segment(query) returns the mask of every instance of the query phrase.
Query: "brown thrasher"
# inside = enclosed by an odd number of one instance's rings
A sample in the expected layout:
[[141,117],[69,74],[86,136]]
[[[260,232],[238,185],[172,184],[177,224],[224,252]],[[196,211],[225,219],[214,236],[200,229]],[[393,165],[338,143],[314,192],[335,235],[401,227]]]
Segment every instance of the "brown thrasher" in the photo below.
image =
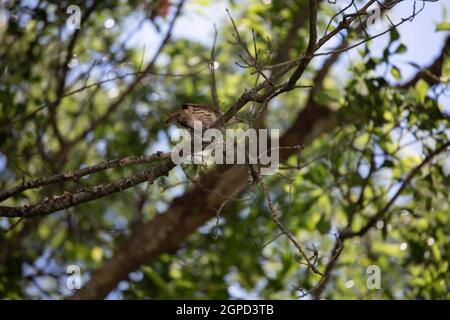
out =
[[[214,123],[223,113],[215,108],[208,105],[204,105],[191,103],[185,103],[181,105],[181,109],[175,112],[171,113],[166,121],[166,124],[173,122],[178,125],[182,127],[190,130],[194,130],[194,121],[201,121],[202,123],[203,130],[210,128]],[[232,124],[238,122],[236,118],[231,118],[226,124]]]

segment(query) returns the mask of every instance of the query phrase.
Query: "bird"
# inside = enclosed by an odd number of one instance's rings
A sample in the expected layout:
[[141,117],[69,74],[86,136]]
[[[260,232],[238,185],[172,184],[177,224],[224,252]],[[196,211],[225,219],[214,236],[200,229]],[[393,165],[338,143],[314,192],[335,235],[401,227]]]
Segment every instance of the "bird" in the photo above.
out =
[[[173,123],[183,128],[187,129],[191,131],[194,130],[194,122],[199,120],[202,124],[203,131],[211,127],[223,113],[217,109],[209,105],[202,104],[188,103],[183,103],[180,110],[178,110],[170,114],[166,121],[166,124]],[[232,117],[227,123],[227,125],[232,124],[238,122],[236,118]]]

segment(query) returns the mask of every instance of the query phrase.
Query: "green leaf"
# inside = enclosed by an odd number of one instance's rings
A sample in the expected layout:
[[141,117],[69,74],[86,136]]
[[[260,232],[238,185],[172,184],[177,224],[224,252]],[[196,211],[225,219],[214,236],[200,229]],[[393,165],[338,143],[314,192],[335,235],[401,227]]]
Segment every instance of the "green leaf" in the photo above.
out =
[[95,246],[91,251],[91,257],[94,261],[99,262],[102,260],[104,253],[102,248],[98,246]]
[[390,31],[390,43],[391,43],[399,39],[400,36],[399,35],[398,31],[395,29],[394,29]]
[[383,54],[382,61],[388,61],[389,57],[389,52],[388,48],[387,48],[383,50]]
[[448,55],[446,58],[445,56],[444,62],[442,68],[442,77],[447,78],[449,78],[450,76],[450,58]]
[[401,54],[401,53],[405,53],[407,51],[407,47],[403,44],[400,44],[398,48],[396,49],[394,53]]
[[401,80],[402,77],[401,74],[400,70],[397,67],[393,66],[390,71],[393,77],[398,80]]
[[436,31],[450,31],[450,22],[445,21],[441,23],[438,23],[436,26]]
[[331,225],[328,218],[324,215],[322,215],[322,216],[317,224],[317,229],[320,233],[325,234],[328,232],[329,232]]
[[391,160],[385,160],[383,163],[382,167],[383,165],[383,167],[392,168],[394,167],[394,162]]
[[415,89],[416,87],[417,97],[419,102],[423,103],[427,94],[429,87],[428,83],[422,79],[420,79],[416,84]]
[[50,242],[50,246],[53,248],[57,248],[61,246],[64,241],[66,237],[67,233],[65,229],[61,229],[59,230],[58,230]]

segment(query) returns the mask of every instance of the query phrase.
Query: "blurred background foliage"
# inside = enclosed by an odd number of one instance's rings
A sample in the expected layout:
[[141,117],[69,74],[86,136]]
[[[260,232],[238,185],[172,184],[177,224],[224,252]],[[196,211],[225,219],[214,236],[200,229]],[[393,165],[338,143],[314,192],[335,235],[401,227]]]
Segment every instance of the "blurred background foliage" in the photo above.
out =
[[[199,41],[173,34],[158,56],[150,71],[128,91],[129,86],[155,55],[176,9],[175,1],[108,0],[104,1],[12,1],[2,1],[0,22],[0,189],[9,189],[21,181],[76,169],[106,160],[167,150],[170,130],[163,124],[168,114],[184,102],[211,103],[208,65],[213,36]],[[350,222],[356,231],[389,200],[406,175],[430,152],[449,140],[448,108],[437,100],[446,93],[450,71],[450,57],[444,56],[439,84],[423,80],[404,86],[408,81],[390,59],[409,51],[398,32],[391,31],[381,55],[373,55],[370,42],[354,49],[351,64],[339,63],[326,78],[314,98],[316,102],[337,111],[340,123],[332,133],[322,136],[286,162],[281,174],[265,178],[286,225],[304,246],[319,248],[319,264],[327,260],[335,239],[333,233]],[[242,298],[299,298],[299,287],[308,290],[320,279],[293,258],[293,249],[274,225],[263,196],[258,189],[250,187],[225,215],[220,218],[220,228],[214,237],[216,221],[210,221],[189,237],[177,252],[166,253],[132,273],[110,293],[109,298]],[[424,167],[371,232],[348,241],[321,297],[331,299],[359,298],[366,299],[448,299],[450,163],[446,152]],[[151,186],[143,185],[44,217],[23,221],[4,234],[18,220],[0,218],[0,298],[61,298],[72,294],[65,286],[67,265],[81,265],[84,280],[110,256],[136,225],[164,212],[171,200],[190,187],[182,170],[177,167],[169,177],[162,177]],[[203,1],[188,1],[180,16],[192,15],[180,24],[183,29],[219,2],[229,9],[246,41],[252,41],[252,29],[263,60],[271,61],[291,27],[295,14],[308,6],[306,1]],[[256,75],[236,65],[243,48],[233,43],[233,31],[229,20],[223,18],[217,26],[216,75],[221,107],[224,111],[245,89],[254,86]],[[33,204],[46,197],[117,179],[133,172],[137,167],[109,170],[73,182],[27,191],[1,204],[7,205]],[[265,121],[272,128],[288,129],[307,100],[309,89],[301,88],[270,101]],[[292,41],[286,59],[295,58],[305,50],[309,36],[306,22]],[[67,28],[67,6],[77,4],[82,12],[81,30]],[[381,269],[381,290],[367,289],[367,268],[375,264]],[[323,32],[336,7],[323,1],[320,8],[318,29]],[[308,86],[321,65],[314,62],[299,83]],[[436,16],[441,32],[446,32],[445,19]],[[252,107],[245,107],[240,116],[250,116]],[[360,39],[362,34],[348,33],[349,39]],[[436,56],[442,45],[436,45]]]

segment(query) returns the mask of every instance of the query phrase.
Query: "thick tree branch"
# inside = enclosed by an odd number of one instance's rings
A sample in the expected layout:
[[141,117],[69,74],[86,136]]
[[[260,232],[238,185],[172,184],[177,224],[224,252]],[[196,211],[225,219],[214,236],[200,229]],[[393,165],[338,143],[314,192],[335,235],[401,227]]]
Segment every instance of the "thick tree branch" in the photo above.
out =
[[302,59],[299,65],[290,78],[287,82],[284,89],[287,91],[294,88],[296,83],[300,78],[306,69],[307,66],[311,60],[312,56],[316,49],[317,41],[317,13],[318,9],[317,0],[309,0],[309,24],[310,34],[307,48],[305,53],[306,57]]
[[[286,36],[279,46],[277,53],[273,61],[276,65],[283,62],[289,60],[289,54],[290,50],[285,50],[285,48],[290,48],[295,41],[298,37],[298,31],[308,19],[309,11],[304,9],[303,7],[299,7],[297,14],[294,17],[292,24]],[[321,0],[317,0],[317,6],[323,1]]]
[[443,65],[445,58],[450,55],[450,37],[447,37],[441,52],[439,56],[435,59],[433,63],[427,67],[423,69],[418,71],[411,79],[400,86],[402,88],[407,89],[415,86],[418,81],[422,79],[426,81],[430,86],[435,85],[441,82],[442,71]]
[[[216,170],[205,176],[196,187],[181,197],[174,200],[166,213],[142,225],[140,230],[133,233],[123,246],[116,251],[114,256],[106,262],[104,266],[94,273],[91,279],[73,298],[78,299],[103,298],[122,279],[130,272],[136,269],[139,265],[157,257],[161,253],[176,250],[181,242],[192,232],[210,218],[216,215],[207,208],[218,208],[228,196],[234,194],[236,188],[241,188],[246,184],[249,177],[245,166],[235,166],[230,169],[224,166],[219,166]],[[337,124],[335,113],[315,103],[313,99],[308,99],[308,104],[304,110],[300,112],[294,124],[280,139],[280,158],[283,162],[295,152],[293,148],[282,148],[307,144],[315,138],[335,128]],[[270,88],[270,84],[266,81],[249,91],[244,92],[228,110],[224,119],[229,119],[247,103],[258,99],[258,91],[264,88]],[[299,63],[295,62],[281,65],[270,79],[279,79]],[[345,25],[341,23],[337,28],[319,40],[318,48],[332,38],[331,33],[335,34],[347,27],[354,18],[348,18]],[[204,190],[211,190],[205,198]],[[365,6],[366,10],[374,1]],[[336,261],[338,255],[331,260]]]
[[[97,299],[105,297],[116,285],[120,280],[126,277],[128,273],[134,270],[139,266],[155,258],[163,252],[170,252],[177,249],[185,238],[208,220],[217,216],[216,212],[209,208],[219,208],[226,199],[235,195],[237,189],[245,190],[249,177],[248,168],[242,164],[231,167],[222,164],[212,172],[203,177],[195,187],[180,197],[175,199],[165,213],[156,217],[152,220],[143,224],[136,229],[129,238],[101,268],[94,273],[91,279],[73,298],[78,299]],[[280,139],[280,160],[285,161],[298,150],[295,146],[306,145],[319,136],[333,129],[338,123],[335,114],[327,108],[313,104],[308,106],[300,113],[296,122]],[[229,206],[233,202],[229,202],[225,207]]]
[[67,193],[49,200],[45,200],[37,205],[13,207],[0,206],[0,216],[12,218],[13,217],[20,217],[27,218],[46,215],[75,206],[79,204],[98,199],[124,190],[146,181],[151,183],[161,176],[166,175],[175,165],[170,159],[162,160],[162,163],[149,170],[137,172],[130,176],[111,183],[89,187],[87,190],[83,190],[75,193]]
[[159,152],[146,156],[132,156],[119,159],[104,161],[92,166],[85,167],[75,171],[58,174],[48,177],[44,177],[25,182],[25,181],[10,190],[0,191],[0,202],[6,199],[16,195],[26,190],[38,188],[55,183],[67,181],[75,181],[85,176],[112,168],[120,167],[137,164],[151,163],[157,161],[161,161],[170,157],[170,153],[164,153]]

